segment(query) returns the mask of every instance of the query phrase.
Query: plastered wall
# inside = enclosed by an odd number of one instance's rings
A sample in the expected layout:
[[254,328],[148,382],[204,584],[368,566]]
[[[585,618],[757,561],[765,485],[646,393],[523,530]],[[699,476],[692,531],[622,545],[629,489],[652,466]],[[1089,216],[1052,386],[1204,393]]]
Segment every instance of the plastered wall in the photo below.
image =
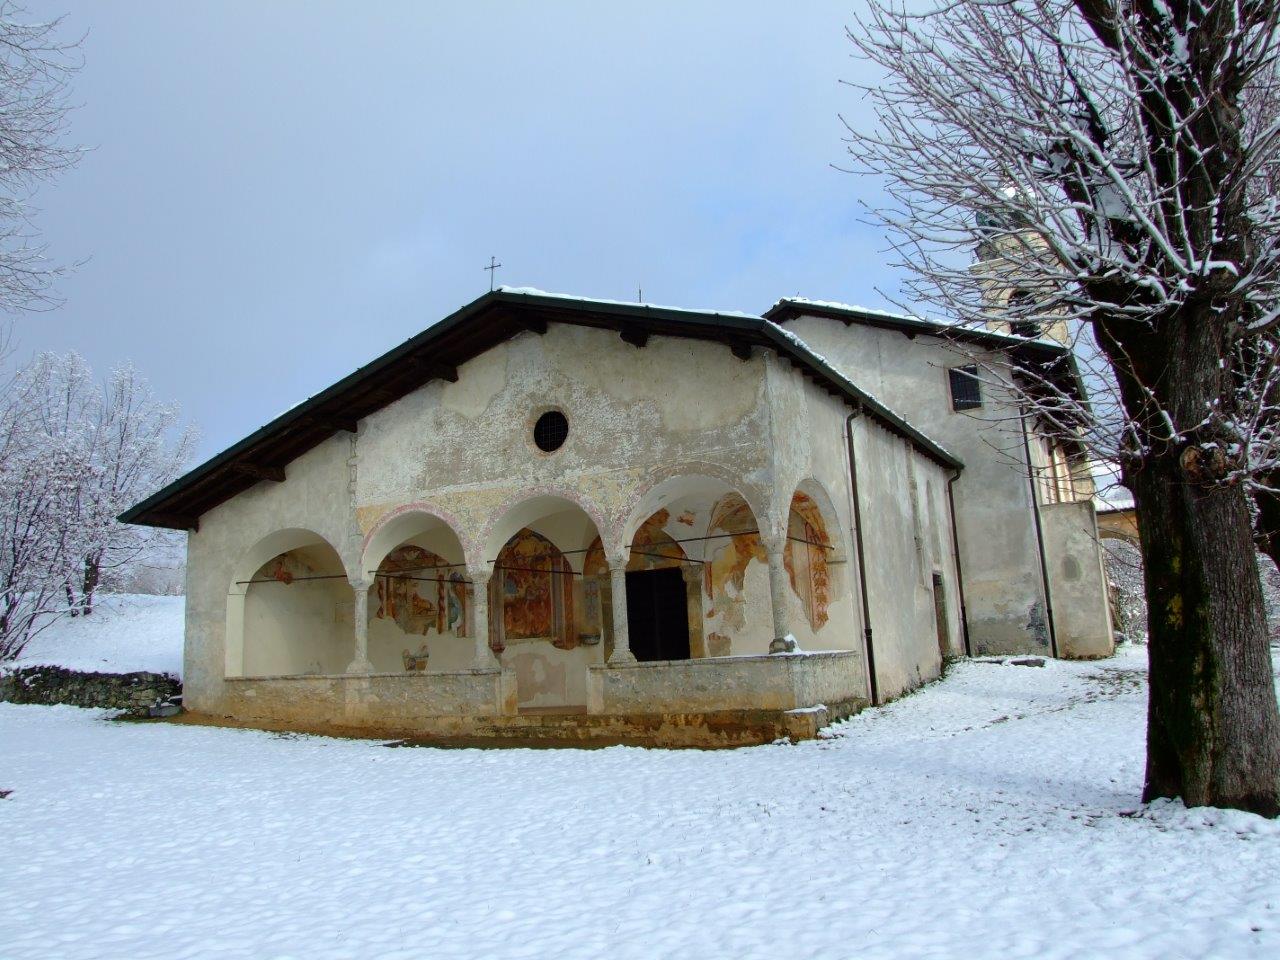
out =
[[[1015,409],[996,403],[996,391],[984,385],[987,404],[981,410],[958,412],[951,409],[947,369],[974,361],[941,339],[924,336],[908,337],[901,332],[805,316],[785,326],[854,380],[964,462],[966,467],[955,485],[956,517],[971,643],[974,653],[1050,653],[1049,632],[1024,445]],[[1091,564],[1098,550],[1077,542],[1072,548],[1086,551],[1080,562]],[[1095,642],[1109,644],[1109,635],[1098,635]]]

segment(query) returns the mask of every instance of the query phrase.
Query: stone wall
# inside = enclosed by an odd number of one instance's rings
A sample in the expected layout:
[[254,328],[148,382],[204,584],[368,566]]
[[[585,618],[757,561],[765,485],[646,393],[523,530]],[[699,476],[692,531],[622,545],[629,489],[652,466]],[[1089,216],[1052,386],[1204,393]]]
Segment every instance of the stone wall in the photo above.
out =
[[83,672],[52,666],[33,666],[0,674],[0,701],[44,705],[65,704],[77,706],[126,710],[139,715],[146,715],[149,707],[158,700],[179,696],[182,691],[182,682],[172,675],[143,672],[121,674]]

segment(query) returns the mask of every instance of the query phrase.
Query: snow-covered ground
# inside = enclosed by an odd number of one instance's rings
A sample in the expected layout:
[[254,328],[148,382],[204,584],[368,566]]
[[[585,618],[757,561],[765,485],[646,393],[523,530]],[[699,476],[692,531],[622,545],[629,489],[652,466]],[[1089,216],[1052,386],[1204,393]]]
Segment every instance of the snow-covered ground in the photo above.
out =
[[98,711],[0,704],[0,787],[14,790],[0,805],[0,956],[7,958],[519,958],[988,958],[1280,957],[1280,825],[1250,815],[1137,804],[1142,775],[1143,651],[1128,648],[1111,661],[1029,667],[962,662],[943,683],[839,725],[828,740],[720,752],[390,749],[377,743],[188,726],[110,722]]
[[127,594],[113,595],[106,594],[98,596],[93,613],[87,617],[62,617],[35,636],[12,665],[16,667],[49,664],[82,671],[117,672],[151,671],[181,676],[184,623],[184,598],[180,596],[158,596]]

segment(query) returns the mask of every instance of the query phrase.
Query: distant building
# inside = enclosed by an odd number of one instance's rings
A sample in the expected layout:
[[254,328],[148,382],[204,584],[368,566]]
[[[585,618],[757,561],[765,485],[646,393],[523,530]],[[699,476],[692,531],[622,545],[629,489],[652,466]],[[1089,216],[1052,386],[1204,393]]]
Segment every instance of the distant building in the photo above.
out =
[[189,530],[184,703],[194,715],[267,726],[438,738],[585,741],[712,745],[808,736],[829,720],[904,693],[939,674],[944,657],[970,652],[1095,657],[1111,653],[1112,639],[1088,464],[1082,451],[1048,441],[987,381],[987,370],[1060,360],[1068,350],[1053,341],[968,330],[839,305],[783,299],[762,317],[564,297],[502,288],[482,297],[277,419],[125,513],[125,521]]

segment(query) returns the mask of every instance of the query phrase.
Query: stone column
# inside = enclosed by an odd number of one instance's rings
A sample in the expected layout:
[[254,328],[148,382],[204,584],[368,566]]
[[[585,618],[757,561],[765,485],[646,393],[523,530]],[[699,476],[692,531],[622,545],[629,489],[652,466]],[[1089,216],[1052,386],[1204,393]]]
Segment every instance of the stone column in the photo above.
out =
[[704,634],[704,623],[702,597],[704,574],[701,564],[688,563],[680,568],[686,587],[686,603],[691,657],[700,658],[707,656]]
[[630,650],[627,611],[626,578],[626,559],[612,557],[609,561],[613,626],[613,651],[608,662],[616,664],[635,663],[635,658]]
[[368,674],[373,672],[373,667],[368,658],[368,594],[371,584],[363,582],[353,585],[354,600],[353,609],[354,658],[347,668],[347,674]]
[[489,623],[489,584],[490,572],[486,569],[468,570],[468,578],[471,583],[471,601],[469,605],[469,628],[474,639],[474,665],[478,668],[492,668],[500,665],[492,650],[489,641],[490,630]]
[[791,636],[790,621],[788,609],[788,576],[785,565],[785,539],[766,545],[774,635],[769,647],[769,653],[788,653],[796,650],[796,643]]

